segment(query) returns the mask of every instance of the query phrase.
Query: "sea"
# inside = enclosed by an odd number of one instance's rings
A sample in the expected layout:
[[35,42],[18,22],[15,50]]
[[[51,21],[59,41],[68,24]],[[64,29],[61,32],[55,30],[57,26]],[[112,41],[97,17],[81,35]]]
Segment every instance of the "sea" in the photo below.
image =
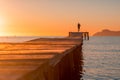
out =
[[[83,43],[84,41],[82,48],[82,63],[84,63],[80,66],[82,66],[82,74],[80,74],[81,76],[80,80],[120,80],[120,37],[90,37],[90,40],[84,40]],[[41,37],[45,38],[46,37],[52,38],[54,37],[46,36],[16,36],[18,37],[15,36],[11,37],[0,37],[0,42],[11,42],[15,43],[18,42],[22,42],[34,39]],[[61,38],[61,36],[53,36],[56,37]]]
[[82,78],[79,80],[120,80],[120,37],[90,37],[90,40],[84,40],[83,49],[83,63],[82,67],[83,67],[82,73]]
[[31,40],[39,38],[61,38],[65,36],[1,36],[0,39],[0,43],[19,43]]

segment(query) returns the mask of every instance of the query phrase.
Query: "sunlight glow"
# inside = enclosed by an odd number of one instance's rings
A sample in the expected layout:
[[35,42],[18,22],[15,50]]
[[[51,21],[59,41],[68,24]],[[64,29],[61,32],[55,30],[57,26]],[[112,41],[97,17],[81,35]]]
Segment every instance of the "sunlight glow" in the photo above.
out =
[[4,19],[0,18],[0,26],[3,26],[5,22]]
[[3,24],[3,20],[1,18],[0,20],[0,25],[2,25]]
[[5,30],[5,19],[4,18],[0,16],[0,36],[5,36],[6,35]]

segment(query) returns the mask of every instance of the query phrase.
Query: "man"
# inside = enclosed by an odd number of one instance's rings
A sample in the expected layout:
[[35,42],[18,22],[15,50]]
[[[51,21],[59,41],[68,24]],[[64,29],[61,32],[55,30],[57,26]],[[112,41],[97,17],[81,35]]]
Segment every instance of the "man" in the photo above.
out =
[[78,24],[78,33],[80,30],[80,26],[81,26],[79,22]]

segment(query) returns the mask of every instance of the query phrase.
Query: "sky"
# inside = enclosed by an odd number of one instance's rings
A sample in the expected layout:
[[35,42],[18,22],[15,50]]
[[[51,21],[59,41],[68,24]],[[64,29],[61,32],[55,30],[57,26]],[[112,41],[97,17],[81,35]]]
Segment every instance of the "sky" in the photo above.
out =
[[116,31],[119,31],[120,29],[120,0],[0,0],[0,36],[68,36],[68,32],[75,32],[77,31],[77,27],[78,21],[81,25],[81,31],[83,32],[87,31],[92,35],[97,32],[102,30],[103,29],[108,29]]

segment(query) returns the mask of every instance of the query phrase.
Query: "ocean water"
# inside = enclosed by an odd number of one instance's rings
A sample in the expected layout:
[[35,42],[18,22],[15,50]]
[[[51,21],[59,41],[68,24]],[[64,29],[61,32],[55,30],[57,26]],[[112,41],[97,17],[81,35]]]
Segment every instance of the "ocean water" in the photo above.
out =
[[120,80],[120,37],[90,37],[90,40],[88,41],[84,41],[83,48],[83,68],[82,72],[83,72],[81,80]]
[[5,42],[15,43],[19,43],[27,41],[34,39],[41,38],[61,38],[65,36],[2,36],[4,37],[0,37],[0,43],[4,42],[7,43]]
[[28,41],[34,39],[39,38],[39,36],[4,36],[0,37],[0,43],[4,42],[7,43],[5,42],[16,43]]

